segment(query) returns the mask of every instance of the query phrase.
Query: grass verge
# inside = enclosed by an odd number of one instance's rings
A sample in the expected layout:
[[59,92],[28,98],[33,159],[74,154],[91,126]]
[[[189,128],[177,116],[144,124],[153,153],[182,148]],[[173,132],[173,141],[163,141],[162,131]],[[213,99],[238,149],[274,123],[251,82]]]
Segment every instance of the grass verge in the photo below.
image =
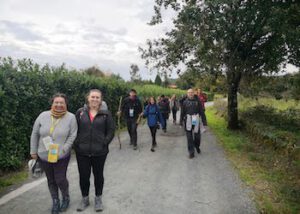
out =
[[28,172],[25,168],[20,171],[15,172],[11,172],[1,176],[0,179],[0,194],[4,192],[7,188],[13,185],[19,184],[27,180],[28,178]]
[[295,194],[300,194],[299,192],[292,189],[290,185],[286,185],[288,180],[290,179],[284,172],[275,168],[266,168],[262,162],[266,159],[261,157],[265,155],[257,152],[253,148],[254,146],[249,137],[241,131],[232,131],[227,129],[226,121],[222,117],[218,116],[213,108],[207,108],[206,113],[209,125],[212,130],[225,150],[227,156],[239,172],[240,177],[246,185],[252,188],[254,192],[254,198],[260,213],[276,214],[283,213],[298,214],[300,211],[300,202],[293,200]]

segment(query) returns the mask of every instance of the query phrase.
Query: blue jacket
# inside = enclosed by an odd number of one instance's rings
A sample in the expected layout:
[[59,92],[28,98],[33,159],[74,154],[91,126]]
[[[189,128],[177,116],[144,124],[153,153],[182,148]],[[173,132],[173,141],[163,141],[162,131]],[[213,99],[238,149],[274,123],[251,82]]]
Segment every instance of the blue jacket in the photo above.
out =
[[148,125],[150,127],[152,127],[156,126],[156,125],[159,121],[163,128],[165,124],[158,106],[155,104],[148,104],[145,109],[144,112],[144,117],[147,117]]

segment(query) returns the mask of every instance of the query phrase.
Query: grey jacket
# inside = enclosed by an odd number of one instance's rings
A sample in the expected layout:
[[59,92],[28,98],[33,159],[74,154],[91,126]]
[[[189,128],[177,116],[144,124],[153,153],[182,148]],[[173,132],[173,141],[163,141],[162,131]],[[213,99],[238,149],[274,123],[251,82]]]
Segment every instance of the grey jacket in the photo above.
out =
[[[53,143],[59,144],[59,159],[69,156],[72,146],[77,134],[77,124],[76,119],[74,114],[67,112],[60,120],[56,126],[52,135],[53,137]],[[30,143],[30,154],[36,154],[43,160],[48,161],[48,152],[43,142],[43,138],[44,138],[50,135],[50,128],[52,123],[51,118],[51,111],[44,111],[39,115],[34,124],[31,136]]]

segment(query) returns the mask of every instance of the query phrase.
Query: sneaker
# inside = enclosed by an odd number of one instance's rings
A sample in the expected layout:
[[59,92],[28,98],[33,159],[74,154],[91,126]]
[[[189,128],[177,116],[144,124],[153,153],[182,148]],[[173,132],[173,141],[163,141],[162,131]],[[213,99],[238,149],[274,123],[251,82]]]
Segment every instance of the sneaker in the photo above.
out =
[[62,202],[60,208],[60,212],[64,212],[68,209],[70,202],[70,198],[68,197],[63,197]]
[[86,209],[87,206],[88,208],[89,204],[89,197],[87,196],[85,197],[83,197],[79,204],[77,208],[77,211],[82,211]]
[[201,153],[201,149],[198,147],[196,147],[196,150],[199,155]]
[[95,199],[95,207],[94,207],[96,212],[100,212],[104,210],[103,209],[102,196],[96,196]]
[[194,154],[195,153],[191,153],[189,156],[190,159],[193,159],[195,157]]

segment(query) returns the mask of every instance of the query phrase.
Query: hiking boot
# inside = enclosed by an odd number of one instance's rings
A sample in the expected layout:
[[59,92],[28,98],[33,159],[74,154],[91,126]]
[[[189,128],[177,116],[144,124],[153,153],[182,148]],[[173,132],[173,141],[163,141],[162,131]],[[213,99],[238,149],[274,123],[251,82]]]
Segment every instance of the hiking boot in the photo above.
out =
[[152,144],[151,151],[151,152],[155,152],[155,148],[154,150],[155,147],[154,144]]
[[77,208],[77,211],[81,211],[85,210],[88,205],[89,207],[89,196],[85,196],[87,197],[83,197],[79,204]]
[[100,212],[103,211],[103,207],[102,198],[101,196],[96,196],[95,199],[95,207],[94,207],[96,212]]
[[53,204],[51,212],[53,214],[59,214],[60,208],[60,203],[59,199],[53,199]]
[[201,153],[201,149],[198,147],[196,147],[196,150],[199,155]]
[[190,159],[193,159],[195,157],[194,153],[191,153],[189,156]]
[[67,195],[67,197],[63,197],[62,202],[60,208],[60,212],[65,212],[68,208],[70,203],[70,199]]

